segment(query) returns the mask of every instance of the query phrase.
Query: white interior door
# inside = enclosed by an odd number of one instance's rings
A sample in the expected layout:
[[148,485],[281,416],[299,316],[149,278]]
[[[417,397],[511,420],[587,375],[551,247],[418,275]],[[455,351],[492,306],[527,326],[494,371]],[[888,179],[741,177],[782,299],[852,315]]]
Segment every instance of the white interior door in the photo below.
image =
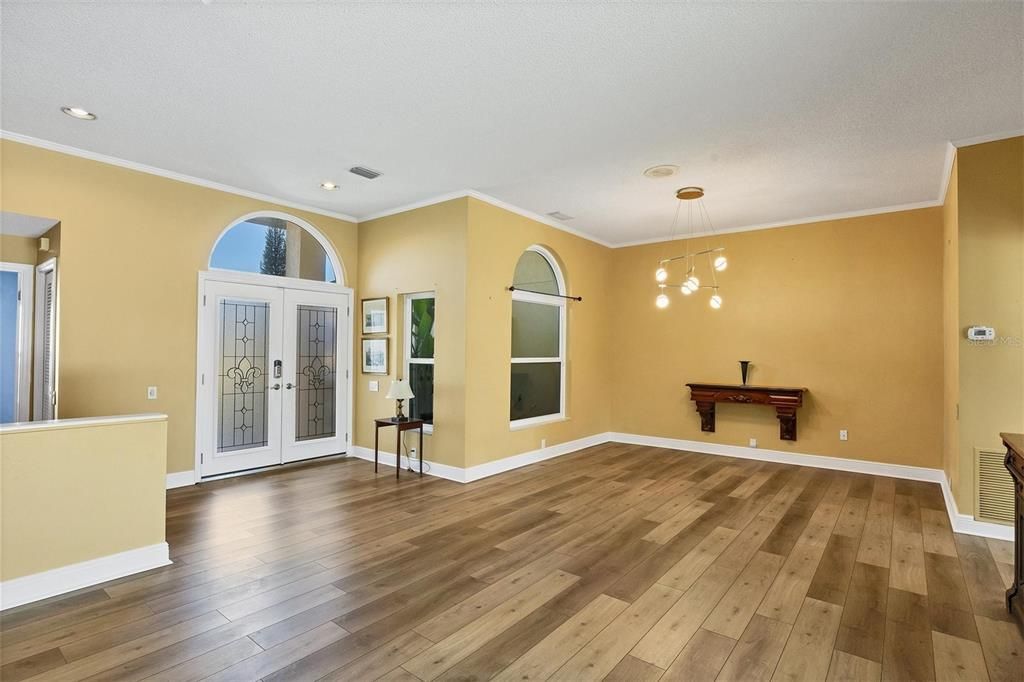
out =
[[207,442],[201,454],[201,475],[207,476],[278,464],[281,460],[281,420],[282,386],[281,347],[284,306],[284,291],[278,288],[209,281],[206,287],[206,340],[212,347],[207,349],[202,381],[207,393]]
[[282,411],[282,461],[287,462],[345,452],[347,435],[347,393],[348,349],[344,341],[349,307],[347,295],[290,289],[285,291],[285,316],[283,350],[285,377]]
[[199,426],[200,474],[204,477],[346,452],[348,436],[348,358],[349,302],[347,294],[207,280],[203,293],[201,324]]

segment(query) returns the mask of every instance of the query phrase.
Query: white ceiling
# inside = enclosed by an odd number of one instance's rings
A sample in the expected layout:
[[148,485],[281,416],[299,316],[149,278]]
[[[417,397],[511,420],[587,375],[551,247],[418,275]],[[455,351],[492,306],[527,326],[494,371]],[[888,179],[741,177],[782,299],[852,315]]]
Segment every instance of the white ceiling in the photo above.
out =
[[[746,3],[742,4],[552,3],[412,4],[414,3],[168,3],[4,3],[2,27],[3,129],[361,218],[454,191],[474,189],[540,215],[557,210],[576,217],[566,225],[606,242],[624,243],[667,236],[678,185],[705,185],[707,206],[719,230],[937,200],[943,180],[947,142],[1024,129],[1024,3]],[[659,181],[641,177],[642,169],[661,162],[679,164],[680,175]],[[80,106],[98,113],[99,120],[85,123],[60,114],[60,105]],[[356,163],[384,172],[372,182],[346,172]],[[323,178],[342,185],[335,193],[318,189]]]
[[6,211],[0,211],[0,235],[34,238],[41,236],[54,226],[58,221],[54,219],[27,215]]

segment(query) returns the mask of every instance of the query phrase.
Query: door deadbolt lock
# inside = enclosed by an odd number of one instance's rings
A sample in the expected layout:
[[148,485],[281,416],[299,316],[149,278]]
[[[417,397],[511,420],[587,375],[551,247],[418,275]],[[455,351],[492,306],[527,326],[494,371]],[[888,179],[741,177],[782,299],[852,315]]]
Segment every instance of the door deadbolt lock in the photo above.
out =
[[275,360],[273,364],[273,378],[277,379],[282,377],[282,360]]

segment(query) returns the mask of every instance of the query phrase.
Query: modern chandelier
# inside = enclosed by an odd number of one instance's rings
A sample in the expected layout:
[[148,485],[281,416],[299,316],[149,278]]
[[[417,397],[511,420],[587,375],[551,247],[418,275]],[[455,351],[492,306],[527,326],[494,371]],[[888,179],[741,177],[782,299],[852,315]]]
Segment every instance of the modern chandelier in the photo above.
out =
[[[671,288],[676,288],[685,296],[689,296],[701,289],[711,290],[709,305],[714,309],[721,308],[723,301],[719,293],[717,273],[727,269],[728,261],[723,254],[724,247],[711,248],[709,239],[704,250],[690,252],[690,240],[694,235],[694,215],[696,211],[696,221],[705,235],[713,235],[714,231],[710,218],[702,200],[704,193],[703,187],[691,187],[680,188],[676,193],[676,198],[680,200],[672,224],[671,239],[675,238],[682,202],[687,202],[688,210],[688,229],[684,238],[685,251],[683,255],[662,259],[655,273],[655,278],[659,291],[655,301],[657,307],[661,309],[668,307],[670,300],[666,292]],[[678,270],[673,265],[681,261],[684,269],[683,281],[679,283],[670,283],[670,270]],[[697,269],[703,264],[705,256],[708,275],[705,275],[705,283],[710,279],[710,284],[702,284]]]

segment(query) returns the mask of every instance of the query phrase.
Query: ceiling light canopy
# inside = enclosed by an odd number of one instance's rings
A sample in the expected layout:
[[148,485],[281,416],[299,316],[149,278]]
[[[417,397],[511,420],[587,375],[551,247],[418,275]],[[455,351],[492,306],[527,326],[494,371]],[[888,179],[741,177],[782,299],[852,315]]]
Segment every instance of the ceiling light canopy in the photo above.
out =
[[672,164],[662,164],[647,168],[643,171],[643,175],[649,178],[658,179],[673,176],[678,172],[679,166]]
[[[694,237],[694,213],[703,233],[713,235],[714,231],[707,211],[703,204],[704,189],[700,187],[691,186],[678,189],[675,196],[681,201],[690,202],[688,209],[688,233],[684,242],[685,250],[683,255],[662,259],[654,275],[659,288],[659,293],[655,301],[657,308],[666,308],[670,302],[664,290],[670,286],[678,289],[685,296],[689,296],[701,289],[709,289],[713,292],[708,304],[714,309],[720,309],[724,300],[719,294],[719,287],[716,273],[727,269],[727,259],[722,253],[725,247],[712,247],[709,239],[704,249],[690,253],[688,239]],[[685,268],[683,272],[684,278],[681,284],[668,284],[672,264],[681,261]],[[702,284],[697,274],[698,265],[702,264],[706,255],[710,284]],[[677,207],[670,234],[670,241],[675,238],[681,203]]]
[[61,111],[67,115],[80,120],[94,120],[98,117],[93,113],[83,108],[77,107],[61,106]]

